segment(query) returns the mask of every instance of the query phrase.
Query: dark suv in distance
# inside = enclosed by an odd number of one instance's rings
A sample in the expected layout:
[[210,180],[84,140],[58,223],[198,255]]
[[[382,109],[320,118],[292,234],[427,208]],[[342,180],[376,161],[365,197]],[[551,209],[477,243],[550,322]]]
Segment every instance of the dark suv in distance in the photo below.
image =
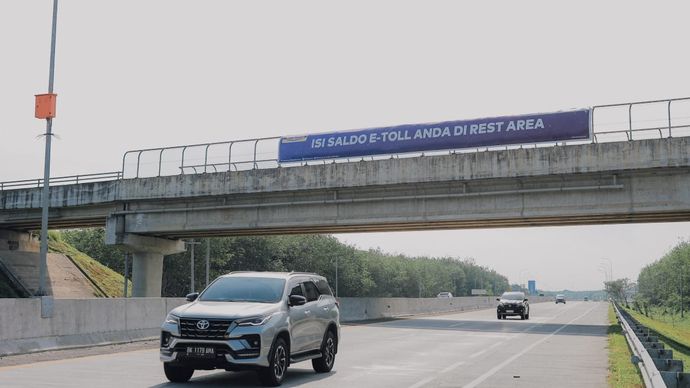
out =
[[529,319],[529,315],[530,311],[528,301],[523,292],[504,292],[501,297],[496,299],[499,303],[497,307],[497,319],[504,319],[508,316],[520,316],[521,320]]
[[200,294],[195,293],[187,295],[189,303],[173,309],[166,318],[161,328],[160,359],[164,364],[165,375],[171,382],[187,382],[196,370],[224,369],[229,371],[246,370],[256,370],[262,383],[269,386],[281,385],[290,364],[311,360],[313,368],[317,373],[329,372],[333,367],[340,337],[339,306],[325,278],[312,273],[234,272],[216,279]]

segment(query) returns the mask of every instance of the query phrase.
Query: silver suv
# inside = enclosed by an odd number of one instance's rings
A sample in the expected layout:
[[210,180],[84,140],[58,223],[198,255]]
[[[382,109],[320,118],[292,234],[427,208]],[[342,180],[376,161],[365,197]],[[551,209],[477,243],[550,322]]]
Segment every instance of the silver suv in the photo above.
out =
[[160,343],[160,358],[163,363],[166,376],[171,382],[184,382],[189,380],[196,369],[257,370],[262,384],[270,386],[281,385],[289,364],[311,359],[314,371],[321,373],[330,371],[333,367],[340,337],[339,307],[325,278],[312,273],[234,272],[215,279],[201,294],[195,293],[187,295],[187,300],[192,302],[173,309],[163,322]]

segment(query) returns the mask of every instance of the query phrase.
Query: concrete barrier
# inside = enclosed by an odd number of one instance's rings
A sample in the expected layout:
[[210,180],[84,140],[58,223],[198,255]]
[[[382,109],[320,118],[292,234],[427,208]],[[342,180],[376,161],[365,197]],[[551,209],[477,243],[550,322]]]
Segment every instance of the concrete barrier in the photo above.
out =
[[[166,314],[174,308],[187,302],[182,298],[139,298],[57,299],[52,300],[52,313],[42,319],[41,298],[24,298],[22,299],[0,299],[0,356],[49,350],[127,342],[157,337],[160,325]],[[458,297],[449,299],[431,298],[340,298],[341,322],[351,322],[374,319],[402,317],[423,314],[464,311],[496,307],[495,297]],[[531,301],[535,303],[552,299],[544,297],[532,297]]]
[[41,318],[41,300],[37,298],[29,299],[0,299],[0,356],[56,349],[126,342],[159,336],[160,324],[168,311],[186,302],[183,298],[54,299],[52,309],[52,315],[46,318]]

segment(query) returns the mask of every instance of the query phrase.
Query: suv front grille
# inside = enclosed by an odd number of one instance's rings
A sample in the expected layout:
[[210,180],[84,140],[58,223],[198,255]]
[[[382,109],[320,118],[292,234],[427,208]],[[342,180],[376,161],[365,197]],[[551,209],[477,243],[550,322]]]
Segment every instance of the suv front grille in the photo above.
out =
[[[209,319],[195,318],[197,319],[180,318],[180,324],[181,338],[194,339],[207,339],[211,340],[224,339],[224,335],[232,322],[232,320],[223,320]],[[209,322],[209,327],[206,329],[198,329],[197,324],[200,320],[205,320]]]

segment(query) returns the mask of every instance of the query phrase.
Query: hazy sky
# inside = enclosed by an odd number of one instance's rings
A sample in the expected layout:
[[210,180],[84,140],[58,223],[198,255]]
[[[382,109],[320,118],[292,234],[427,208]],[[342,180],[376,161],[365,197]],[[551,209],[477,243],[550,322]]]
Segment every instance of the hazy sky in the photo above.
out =
[[[60,136],[53,144],[53,176],[119,170],[122,154],[128,149],[324,131],[568,109],[606,103],[688,96],[690,92],[690,62],[687,47],[689,6],[684,3],[581,2],[476,2],[462,5],[458,2],[354,1],[343,2],[113,1],[60,0],[55,90],[59,95],[54,131]],[[657,258],[681,238],[690,238],[689,223],[610,226],[471,230],[342,235],[338,237],[363,248],[379,247],[388,252],[469,257],[518,281],[520,276],[537,278],[539,287],[585,289],[599,287],[603,276],[597,269],[603,256],[612,259],[614,275],[636,278],[639,268]],[[33,95],[47,90],[51,0],[3,0],[0,4],[0,181],[42,176],[44,123],[33,118]]]

